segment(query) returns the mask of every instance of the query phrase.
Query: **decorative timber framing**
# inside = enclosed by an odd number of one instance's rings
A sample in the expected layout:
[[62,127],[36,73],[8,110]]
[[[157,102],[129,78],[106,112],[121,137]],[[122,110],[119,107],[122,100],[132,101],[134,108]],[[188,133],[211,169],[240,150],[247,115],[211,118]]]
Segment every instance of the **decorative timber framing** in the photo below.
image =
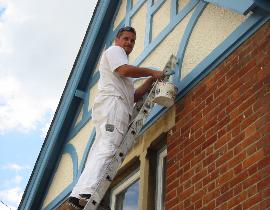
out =
[[[229,55],[233,51],[267,21],[270,19],[270,8],[268,0],[242,0],[238,2],[231,0],[190,0],[179,12],[178,9],[179,0],[166,0],[171,2],[170,20],[167,26],[153,39],[152,36],[152,22],[153,16],[164,4],[165,0],[158,0],[154,2],[153,0],[138,0],[135,5],[132,5],[132,0],[127,0],[126,17],[113,29],[113,22],[120,7],[120,0],[113,1],[99,0],[92,19],[87,30],[86,34],[68,80],[54,117],[31,176],[18,209],[25,209],[29,210],[40,209],[59,163],[62,154],[70,154],[73,164],[73,180],[45,209],[47,210],[56,208],[69,194],[84,166],[87,156],[95,137],[95,130],[93,130],[89,138],[82,160],[78,164],[78,156],[75,148],[69,142],[91,119],[91,110],[88,109],[91,95],[89,90],[96,84],[99,78],[99,74],[97,65],[102,50],[111,45],[116,34],[119,28],[125,25],[130,25],[132,17],[137,13],[144,4],[147,4],[147,10],[144,46],[143,50],[135,60],[133,65],[140,65],[150,54],[191,11],[194,11],[181,39],[176,56],[179,60],[176,73],[173,81],[177,86],[179,91],[176,99],[179,100],[202,79]],[[235,11],[241,14],[247,15],[246,20],[192,70],[185,78],[181,79],[181,68],[183,59],[190,36],[197,22],[208,3],[216,4],[227,9]],[[142,133],[160,117],[167,109],[156,106],[143,129]],[[75,122],[80,113],[82,109],[82,119],[76,123]]]

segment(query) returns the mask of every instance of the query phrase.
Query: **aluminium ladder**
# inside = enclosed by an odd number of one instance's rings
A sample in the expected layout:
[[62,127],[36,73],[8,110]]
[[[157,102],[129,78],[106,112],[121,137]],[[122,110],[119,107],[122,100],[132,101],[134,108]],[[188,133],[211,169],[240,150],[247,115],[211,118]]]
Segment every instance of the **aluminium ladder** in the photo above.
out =
[[[123,161],[125,157],[129,151],[136,142],[136,138],[142,128],[154,105],[153,98],[154,100],[156,86],[158,81],[156,81],[148,95],[146,93],[142,100],[137,102],[134,107],[132,119],[127,131],[122,142],[116,152],[112,159],[105,169],[104,173],[98,183],[94,193],[90,197],[87,203],[84,208],[84,210],[96,210],[115,176]],[[163,81],[166,82],[168,81],[171,74],[172,74],[177,62],[177,58],[172,54],[163,71],[166,76]]]

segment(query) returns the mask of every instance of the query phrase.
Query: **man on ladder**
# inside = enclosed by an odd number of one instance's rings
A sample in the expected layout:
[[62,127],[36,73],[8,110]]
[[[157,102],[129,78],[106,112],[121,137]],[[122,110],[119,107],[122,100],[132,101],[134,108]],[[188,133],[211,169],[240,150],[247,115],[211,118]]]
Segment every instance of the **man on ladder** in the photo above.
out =
[[[99,68],[100,74],[100,78],[98,84],[98,92],[92,110],[92,118],[96,131],[96,139],[91,149],[84,169],[68,200],[68,203],[71,209],[83,209],[87,201],[96,188],[100,178],[104,172],[104,170],[116,152],[123,139],[128,127],[132,115],[134,102],[138,101],[147,92],[152,88],[153,81],[164,79],[163,71],[158,71],[150,69],[133,66],[128,64],[128,55],[132,52],[136,38],[136,32],[134,28],[127,26],[120,29],[117,34],[115,41],[115,45],[108,48],[102,55]],[[141,77],[149,77],[140,87],[135,90],[132,79]]]

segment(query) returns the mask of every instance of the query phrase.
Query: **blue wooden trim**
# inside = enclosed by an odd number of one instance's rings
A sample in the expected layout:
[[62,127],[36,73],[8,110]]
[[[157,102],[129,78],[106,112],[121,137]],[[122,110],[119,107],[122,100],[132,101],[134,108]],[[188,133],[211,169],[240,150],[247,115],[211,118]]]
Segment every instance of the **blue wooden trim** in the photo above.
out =
[[150,12],[153,16],[155,13],[155,11],[156,13],[165,2],[165,0],[159,0],[157,1],[152,5],[150,9]]
[[126,11],[125,22],[125,26],[130,26],[131,22],[130,13],[131,8],[132,10],[132,4],[131,0],[127,0]]
[[254,0],[255,5],[262,10],[263,10],[268,13],[269,16],[270,14],[270,4],[269,0]]
[[[87,109],[89,109],[89,102],[91,95],[90,91],[93,86],[93,80],[97,79],[96,78],[92,76],[90,80],[89,81],[88,85],[86,89],[87,90],[87,94],[84,100],[83,115],[83,120],[85,123],[89,121],[91,118],[91,111]],[[98,74],[95,74],[99,76],[99,71],[98,73],[97,71]],[[96,64],[97,66],[97,61]]]
[[78,90],[76,90],[74,95],[79,98],[82,99],[84,99],[86,94],[85,92],[77,89]]
[[89,104],[90,91],[88,87],[87,89],[87,94],[84,100],[83,111],[83,115],[82,119],[88,118],[89,114],[88,108]]
[[73,165],[73,180],[76,176],[77,178],[78,170],[78,158],[77,153],[75,147],[71,144],[66,144],[64,148],[64,153],[62,154],[69,154],[71,157]]
[[177,7],[178,9],[177,4],[178,6],[177,0],[171,0],[171,5],[170,18],[170,22],[173,22],[173,20],[177,14],[177,9],[178,11]]
[[181,0],[176,0],[176,11],[177,9],[176,14],[180,13],[179,12],[179,1]]
[[247,14],[254,5],[254,0],[220,0],[204,0],[207,2],[218,5],[219,6],[230,10],[234,10],[234,11],[244,15]]
[[125,20],[122,20],[118,26],[116,27],[114,31],[113,32],[111,28],[111,31],[107,38],[108,42],[107,43],[109,44],[108,47],[111,46],[120,28],[125,26]]
[[[94,73],[89,82],[87,90],[88,90],[86,96],[84,97],[83,112],[83,116],[81,121],[75,125],[76,122],[74,122],[71,130],[68,137],[68,141],[70,141],[85,125],[90,119],[91,121],[91,111],[88,110],[90,93],[90,89],[95,85],[98,80],[100,76],[100,72],[98,71],[99,72],[94,72]],[[115,37],[117,32],[120,28],[124,26],[124,21],[123,19],[117,27],[116,27],[115,31],[112,31],[114,21],[112,21],[111,28],[111,29],[106,39],[107,41],[106,40],[107,44],[109,42],[111,43],[114,38]],[[117,13],[115,13],[113,20],[115,20]],[[120,2],[118,5],[118,11],[120,7]],[[97,61],[95,69],[98,68],[97,65]]]
[[[72,160],[73,168],[73,179],[71,183],[51,202],[44,208],[49,210],[54,209],[63,202],[66,197],[66,195],[70,193],[71,192],[70,188],[74,185],[74,178],[76,178],[78,173],[78,158],[75,147],[73,145],[69,144],[65,145],[62,155],[63,154],[69,154]],[[54,173],[55,173],[59,166],[61,158],[59,160],[56,167],[55,168]],[[50,186],[51,186],[53,179],[51,179],[49,185]]]
[[180,43],[178,53],[177,51],[178,63],[179,71],[175,71],[174,79],[174,83],[176,83],[180,80],[182,64],[185,52],[190,36],[195,25],[200,16],[207,4],[207,3],[204,2],[202,0],[196,7],[185,29],[184,34]]
[[197,5],[199,1],[197,0],[191,0],[184,8],[174,19],[174,21],[163,29],[160,33],[145,49],[136,59],[134,62],[134,65],[139,66],[147,57],[169,34],[177,25],[180,21],[184,19],[189,12]]
[[81,105],[82,107],[83,105],[83,113],[81,121],[76,124],[76,121],[80,113],[81,107],[78,110],[74,119],[73,125],[71,127],[68,138],[69,140],[75,136],[80,130],[92,117],[91,110],[88,110],[90,94],[90,89],[95,85],[99,78],[100,74],[99,72],[95,72],[94,74],[89,81],[88,87],[87,90],[88,90],[83,102]]
[[87,124],[92,117],[92,115],[91,110],[88,111],[89,102],[90,94],[90,89],[95,85],[98,80],[100,75],[99,72],[95,72],[93,76],[91,78],[88,85],[87,92],[87,96],[85,97],[84,104],[80,105],[83,106],[83,115],[81,121],[76,124],[76,121],[80,113],[81,108],[79,108],[74,119],[74,121],[68,136],[68,142]]
[[49,210],[56,209],[65,201],[72,190],[74,185],[74,183],[69,184],[67,187],[66,187],[64,191],[62,191],[58,196],[57,194],[56,198],[45,207],[44,210]]
[[74,118],[71,128],[71,131],[76,125],[77,127],[76,123],[81,111],[83,108],[83,101],[81,101],[80,105],[79,105]]
[[89,152],[94,142],[96,134],[96,130],[95,127],[94,127],[91,133],[87,144],[85,150],[81,161],[80,164],[78,173],[81,174],[85,166]]
[[[266,22],[270,20],[270,17],[263,17],[257,14],[253,14],[233,32],[232,32],[230,36],[226,39],[211,53],[199,64],[181,81],[176,83],[178,89],[178,93],[176,98],[176,102],[183,98],[187,92],[195,86],[214,69],[231,53],[237,48],[255,32]],[[142,135],[151,125],[155,123],[157,119],[161,117],[168,109],[160,106],[159,105],[155,105],[146,122],[139,135]]]
[[146,20],[147,18],[146,23],[145,34],[144,47],[144,48],[149,45],[150,41],[151,43],[152,35],[152,14],[150,10],[151,10],[152,0],[147,0],[147,11]]
[[[55,116],[55,118],[47,138],[43,146],[29,183],[25,192],[22,203],[20,205],[19,209],[38,209],[41,203],[37,204],[35,201],[40,200],[40,196],[44,195],[44,188],[39,187],[43,181],[43,177],[52,172],[46,171],[46,167],[50,165],[50,157],[55,156],[53,148],[55,148],[61,139],[58,138],[62,129],[70,105],[73,99],[75,91],[76,90],[83,71],[86,71],[85,66],[86,60],[88,60],[89,52],[95,43],[98,32],[101,26],[102,20],[107,10],[108,5],[110,1],[100,1],[100,5],[98,9],[92,25],[85,42],[79,57],[75,66],[75,70],[70,79],[67,85],[67,87],[63,95],[63,99]],[[193,87],[198,82],[222,61],[237,47],[262,25],[264,23],[269,20],[269,18],[259,16],[255,13],[250,16],[243,24],[224,41],[222,46],[218,46],[215,50],[194,69],[194,74],[192,72],[180,82],[182,89],[178,95],[178,99],[185,94],[188,89]],[[147,49],[143,53],[136,61],[137,63],[141,63],[152,51],[170,32],[177,24],[180,21],[185,17],[185,15],[182,10],[180,15],[179,13],[174,20],[175,22],[171,23],[170,27],[166,27],[153,43],[151,43]],[[192,8],[199,2],[192,0],[185,8],[187,15],[191,10],[186,9],[194,4]],[[154,123],[153,118],[150,123]]]
[[97,72],[92,76],[90,83],[90,88],[92,88],[96,83],[99,79],[100,78],[100,74],[101,73]]
[[[108,34],[107,33],[105,44],[105,48],[106,48],[111,45],[112,45],[113,36],[113,32],[114,24],[115,21],[121,5],[121,1],[118,1],[118,3],[115,14],[114,15],[111,22]],[[121,25],[121,28],[124,24],[125,19],[124,18],[121,22],[120,20],[120,24],[115,28],[117,29],[118,28],[117,32],[119,30],[119,26]],[[115,35],[116,37],[116,34]]]
[[145,2],[145,0],[139,0],[132,8],[130,11],[130,18],[140,9]]
[[74,162],[76,162],[76,167],[77,169],[75,174],[74,170],[73,171],[73,179],[72,183],[67,186],[60,194],[56,196],[57,197],[45,207],[44,210],[48,210],[55,209],[60,205],[61,205],[71,192],[73,188],[77,182],[80,174],[81,174],[84,167],[91,147],[94,141],[95,135],[96,134],[95,129],[93,129],[91,135],[90,135],[88,143],[85,149],[82,160],[81,160],[79,168],[78,167],[78,159],[77,154],[73,145],[69,144],[68,148],[65,148],[65,153],[69,153],[71,155],[73,162],[73,169],[74,169]]
[[92,119],[92,114],[90,110],[81,121],[74,127],[70,130],[69,134],[67,140],[68,138],[68,142],[74,138],[83,127]]
[[270,19],[269,17],[264,17],[253,14],[244,22],[228,37],[215,49],[201,62],[184,78],[176,85],[180,91],[177,96],[177,101],[181,98],[193,87],[210,72],[220,64],[223,60],[246,40],[266,22]]
[[95,43],[95,40],[97,36],[103,20],[107,11],[110,1],[100,0],[96,12],[96,14],[91,24],[91,27],[86,37],[85,42],[81,49],[80,56],[77,57],[76,63],[74,67],[76,69],[73,73],[64,92],[62,101],[56,114],[52,125],[48,134],[48,136],[43,146],[34,169],[27,187],[23,196],[22,202],[20,204],[19,209],[38,209],[37,205],[41,205],[37,201],[37,195],[42,196],[38,191],[43,181],[43,177],[47,174],[47,166],[50,161],[49,161],[53,155],[53,150],[59,142],[58,137],[66,117],[68,111],[72,101],[73,101],[74,93],[77,88],[79,82],[86,63],[88,59],[90,51]]

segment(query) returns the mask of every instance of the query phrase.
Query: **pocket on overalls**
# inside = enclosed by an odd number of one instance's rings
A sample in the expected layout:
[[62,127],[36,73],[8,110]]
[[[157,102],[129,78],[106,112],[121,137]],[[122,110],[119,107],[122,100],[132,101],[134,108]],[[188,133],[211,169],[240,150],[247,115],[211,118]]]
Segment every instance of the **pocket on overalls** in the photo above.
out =
[[118,131],[124,135],[126,132],[128,127],[129,121],[129,115],[128,108],[125,104],[123,100],[124,99],[118,99],[116,103],[117,105],[116,122],[116,127]]
[[129,120],[129,115],[127,107],[124,103],[123,101],[124,100],[119,97],[112,97],[110,101],[111,102],[107,104],[107,109],[106,111],[108,112],[107,117],[106,126],[105,124],[106,131],[113,132],[115,128],[122,134],[124,134],[126,131],[128,126]]

